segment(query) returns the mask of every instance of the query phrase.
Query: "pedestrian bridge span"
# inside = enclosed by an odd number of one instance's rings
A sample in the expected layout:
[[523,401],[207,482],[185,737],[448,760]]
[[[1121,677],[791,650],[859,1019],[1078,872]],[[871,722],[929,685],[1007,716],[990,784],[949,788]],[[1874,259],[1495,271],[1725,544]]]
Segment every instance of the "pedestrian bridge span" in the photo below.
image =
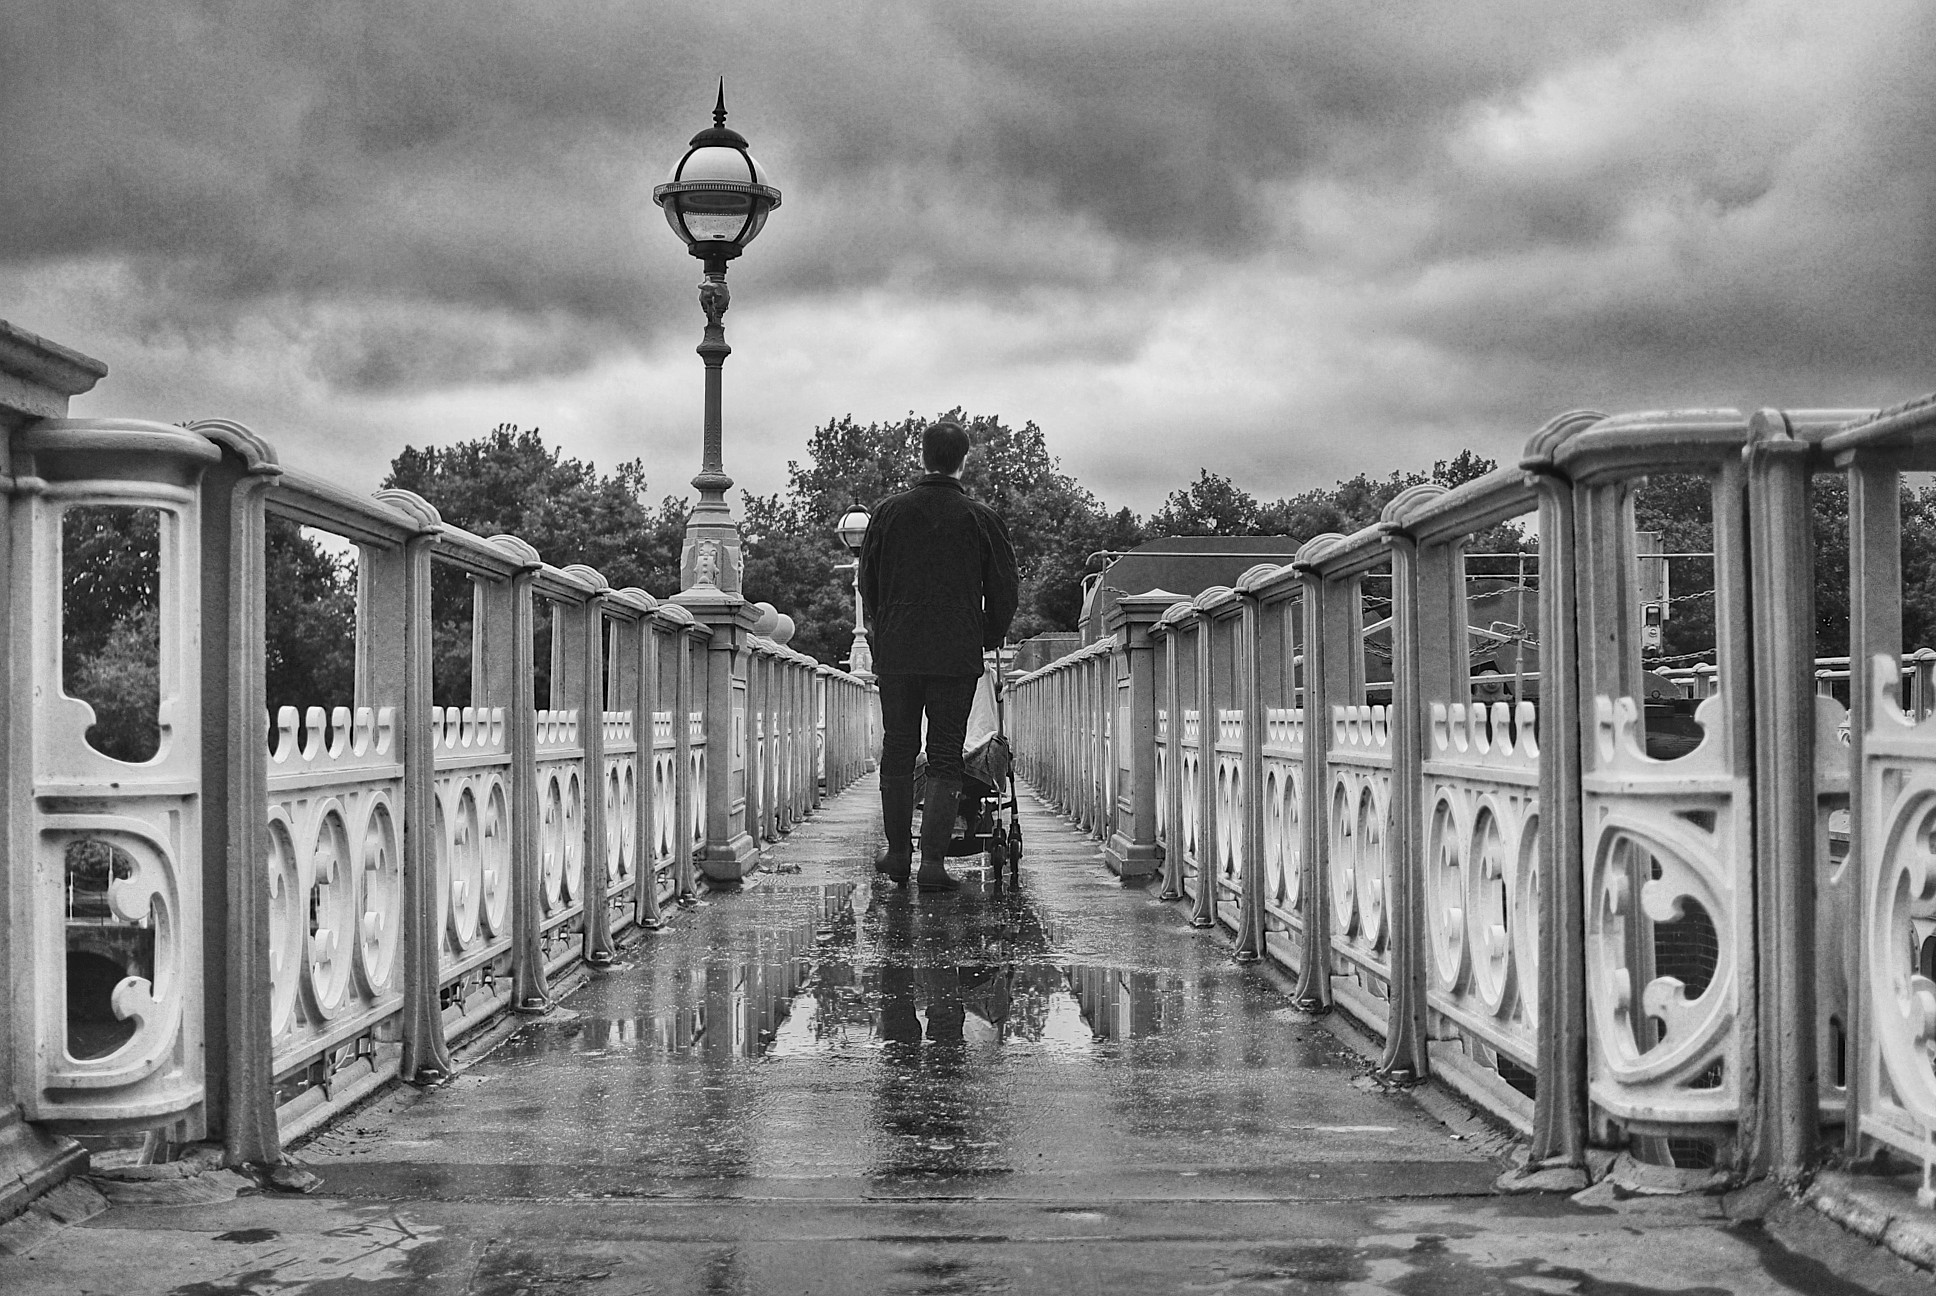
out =
[[[1445,1079],[1529,1140],[1518,1187],[1581,1188],[1617,1157],[1619,1178],[1654,1189],[1804,1181],[1844,1217],[1916,1222],[1929,1212],[1936,1101],[1936,888],[1927,877],[1935,689],[1927,658],[1901,654],[1900,474],[1936,466],[1936,406],[1885,411],[1567,415],[1533,437],[1523,463],[1455,489],[1407,491],[1365,532],[1309,540],[1294,561],[1193,597],[1124,592],[1105,640],[1016,682],[1012,714],[1026,778],[1098,840],[1119,876],[1153,875],[1199,927],[1227,929],[1239,958],[1279,964],[1305,1014],[1339,1011],[1376,1039],[1386,1080]],[[363,499],[279,467],[269,442],[236,424],[63,419],[100,366],[27,335],[8,332],[8,690],[5,1010],[0,1139],[14,1208],[74,1171],[84,1145],[154,1155],[201,1144],[234,1166],[276,1166],[289,1145],[396,1079],[435,1083],[453,1071],[453,1049],[514,1013],[543,1014],[638,932],[681,928],[680,908],[757,874],[762,852],[862,774],[870,748],[867,682],[786,650],[764,610],[704,588],[662,602],[581,567],[555,569],[518,538],[469,536],[405,491]],[[63,621],[77,594],[61,565],[102,509],[143,516],[155,527],[158,671],[149,751],[102,750],[63,658]],[[264,733],[264,529],[273,516],[338,534],[359,553],[354,696],[280,713]],[[1665,474],[1697,479],[1712,536],[1712,649],[1706,670],[1648,671],[1633,490]],[[1816,659],[1811,492],[1827,481],[1847,493],[1851,650],[1839,663]],[[470,583],[473,633],[470,705],[432,706],[432,583],[440,567]],[[1471,603],[1505,592],[1472,576],[1472,538],[1516,521],[1538,560],[1518,563],[1515,620],[1475,627]],[[1514,649],[1510,667],[1475,680],[1474,634]]]

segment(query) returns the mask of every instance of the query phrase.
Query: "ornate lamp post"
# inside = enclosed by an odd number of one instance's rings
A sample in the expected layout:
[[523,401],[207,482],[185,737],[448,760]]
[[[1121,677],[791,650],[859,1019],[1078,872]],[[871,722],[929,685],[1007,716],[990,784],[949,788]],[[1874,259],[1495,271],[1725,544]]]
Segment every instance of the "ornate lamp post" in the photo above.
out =
[[702,471],[691,481],[700,497],[687,523],[681,559],[681,590],[702,588],[736,596],[741,592],[743,567],[739,531],[724,493],[734,484],[723,468],[721,408],[721,369],[731,349],[724,340],[723,318],[729,303],[725,265],[760,233],[769,212],[781,204],[781,191],[770,185],[742,135],[726,126],[722,79],[712,127],[696,134],[666,183],[656,186],[653,195],[672,229],[706,267],[698,298],[707,322],[698,350],[705,367]]
[[865,626],[859,577],[859,556],[871,515],[864,507],[856,503],[840,519],[836,527],[836,534],[853,557],[855,622],[849,662],[851,671],[857,675],[872,674],[871,652]]

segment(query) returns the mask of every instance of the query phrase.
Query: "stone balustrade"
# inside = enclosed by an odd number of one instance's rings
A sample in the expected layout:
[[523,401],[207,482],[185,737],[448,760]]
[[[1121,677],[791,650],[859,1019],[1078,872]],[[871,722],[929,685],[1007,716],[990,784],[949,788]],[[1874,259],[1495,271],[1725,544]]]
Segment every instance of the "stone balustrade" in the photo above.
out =
[[[447,1074],[453,1046],[507,1010],[543,1011],[586,965],[609,961],[625,931],[661,927],[705,877],[729,885],[757,864],[757,842],[774,839],[867,769],[871,686],[764,637],[778,619],[716,590],[662,601],[582,566],[551,567],[522,539],[465,533],[404,490],[364,498],[280,466],[268,440],[237,424],[64,419],[65,402],[103,372],[86,358],[0,324],[0,428],[8,526],[0,528],[9,670],[0,937],[0,1218],[74,1168],[83,1142],[143,1135],[164,1145],[217,1139],[232,1163],[277,1161],[283,1145],[390,1080]],[[63,522],[102,508],[143,511],[157,526],[157,739],[152,754],[108,753],[88,740],[97,716],[63,676]],[[355,694],[265,714],[265,528],[272,515],[333,534],[356,551]],[[432,572],[460,572],[473,590],[470,702],[432,705]],[[535,632],[541,609],[549,615],[549,706],[535,706]]]
[[[1455,488],[1411,487],[1365,531],[1308,539],[1293,560],[1186,599],[1157,590],[1120,599],[1105,638],[1014,682],[1018,769],[1036,791],[1103,840],[1105,859],[1124,877],[1156,874],[1164,897],[1187,900],[1194,923],[1227,931],[1238,957],[1280,963],[1310,1010],[1342,1009],[1381,1040],[1387,1075],[1442,1078],[1528,1135],[1534,1172],[1581,1166],[1592,1147],[1618,1149],[1654,1183],[1803,1176],[1826,1161],[1918,1168],[1924,1206],[1936,1198],[1936,652],[1903,652],[1901,555],[1898,499],[1903,472],[1936,469],[1936,399],[1889,411],[1702,411],[1560,417],[1531,438],[1521,464]],[[1701,478],[1714,531],[1713,662],[1644,672],[1632,493],[1660,473]],[[1838,476],[1849,490],[1849,657],[1816,657],[1812,483]],[[1518,625],[1470,620],[1472,537],[1516,521],[1539,549]],[[1654,733],[1647,696],[1665,687],[1691,712],[1683,731]],[[1516,652],[1503,674],[1474,675],[1475,643]]]

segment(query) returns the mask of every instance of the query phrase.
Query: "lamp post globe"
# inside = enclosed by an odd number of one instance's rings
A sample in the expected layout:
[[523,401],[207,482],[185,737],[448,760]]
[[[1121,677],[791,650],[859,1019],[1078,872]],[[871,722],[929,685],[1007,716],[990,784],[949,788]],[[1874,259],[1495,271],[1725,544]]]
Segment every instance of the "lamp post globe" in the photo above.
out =
[[857,675],[867,676],[872,674],[871,650],[865,623],[859,575],[859,556],[871,516],[867,509],[857,503],[850,506],[836,524],[835,534],[853,556],[855,621],[849,663],[851,671]]
[[751,154],[744,136],[727,127],[722,80],[711,126],[695,135],[666,182],[654,187],[653,196],[673,231],[705,266],[698,299],[707,321],[698,351],[705,367],[702,467],[692,482],[700,496],[687,522],[681,558],[681,592],[698,591],[704,596],[741,594],[743,564],[738,527],[724,494],[734,484],[723,468],[721,385],[723,363],[732,350],[725,341],[723,318],[731,301],[726,282],[727,262],[738,257],[762,230],[769,213],[780,205],[781,196]]
[[871,517],[870,511],[858,504],[854,504],[842,515],[836,526],[836,534],[851,554],[858,555]]

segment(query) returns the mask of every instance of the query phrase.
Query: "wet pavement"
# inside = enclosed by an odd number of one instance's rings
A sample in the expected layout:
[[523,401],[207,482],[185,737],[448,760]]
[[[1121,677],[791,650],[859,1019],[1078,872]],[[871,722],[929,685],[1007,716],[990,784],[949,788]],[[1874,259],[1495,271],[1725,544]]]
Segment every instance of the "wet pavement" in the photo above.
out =
[[717,896],[642,939],[548,1016],[528,1021],[442,1088],[394,1090],[297,1150],[324,1185],[314,1197],[254,1196],[188,1206],[119,1206],[18,1258],[0,1258],[0,1292],[241,1293],[1075,1292],[1716,1293],[1929,1291],[1928,1277],[1801,1209],[1734,1220],[1720,1198],[1566,1200],[1492,1195],[1508,1141],[1441,1095],[1383,1090],[1345,1036],[1295,1011],[1275,976],[1229,962],[1225,940],[1189,929],[1179,908],[1114,882],[1091,843],[1036,806],[1027,807],[1021,885],[923,896],[877,883],[867,862],[879,833],[870,780],[831,804],[769,853],[769,870],[741,894]]

